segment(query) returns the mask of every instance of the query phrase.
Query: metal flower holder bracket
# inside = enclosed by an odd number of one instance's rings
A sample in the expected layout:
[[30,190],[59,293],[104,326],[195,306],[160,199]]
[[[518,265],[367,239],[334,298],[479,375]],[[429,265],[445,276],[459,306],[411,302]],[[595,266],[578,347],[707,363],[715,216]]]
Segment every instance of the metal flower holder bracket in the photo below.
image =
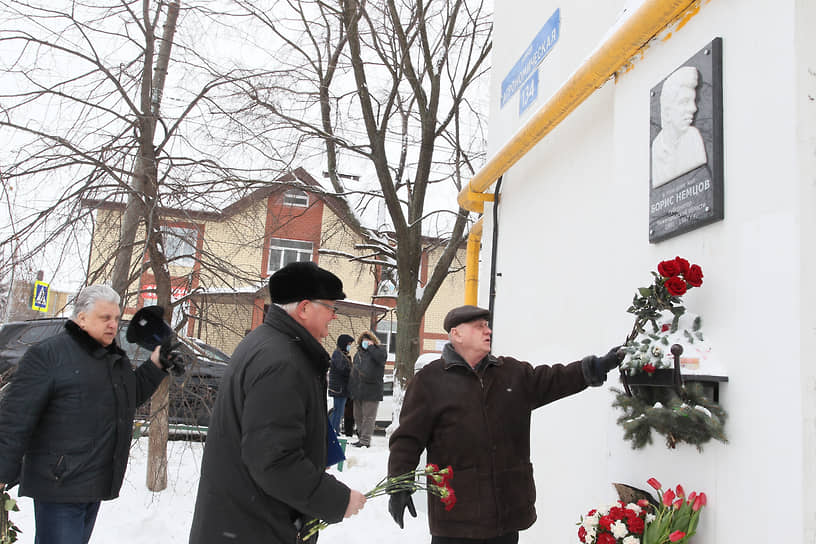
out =
[[673,344],[670,349],[673,356],[674,364],[674,368],[670,369],[657,369],[654,373],[650,374],[643,372],[631,374],[625,369],[620,369],[621,380],[624,386],[624,390],[629,397],[633,396],[632,390],[630,386],[663,387],[673,388],[678,396],[682,395],[683,381],[680,366],[680,357],[683,352],[683,347],[679,344]]

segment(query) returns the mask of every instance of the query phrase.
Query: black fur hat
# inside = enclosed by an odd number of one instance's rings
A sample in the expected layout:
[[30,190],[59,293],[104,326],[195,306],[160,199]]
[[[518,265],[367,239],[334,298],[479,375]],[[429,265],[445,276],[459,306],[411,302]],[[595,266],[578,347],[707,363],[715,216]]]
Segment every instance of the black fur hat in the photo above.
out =
[[327,300],[336,300],[346,298],[341,280],[331,272],[318,267],[314,262],[292,262],[275,272],[269,279],[269,290],[272,303],[279,304],[284,304],[306,300],[322,299]]
[[151,306],[146,306],[136,312],[131,319],[126,332],[126,340],[131,343],[135,343],[148,350],[152,351],[157,346],[163,343],[164,340],[174,335],[174,331],[164,320],[164,310],[162,306],[153,305]]

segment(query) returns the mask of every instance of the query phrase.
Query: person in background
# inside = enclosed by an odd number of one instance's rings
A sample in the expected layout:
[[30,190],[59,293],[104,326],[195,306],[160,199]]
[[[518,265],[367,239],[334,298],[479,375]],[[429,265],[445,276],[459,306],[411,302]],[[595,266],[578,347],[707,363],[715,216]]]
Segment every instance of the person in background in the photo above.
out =
[[19,496],[33,497],[35,522],[35,544],[86,544],[92,534],[101,501],[118,498],[127,465],[136,408],[148,399],[167,375],[160,346],[150,354],[150,361],[134,368],[126,354],[116,343],[120,313],[120,298],[116,291],[106,285],[91,285],[82,290],[75,301],[73,314],[62,332],[31,347],[25,352],[0,401],[0,490],[9,482],[20,482]]
[[387,356],[385,348],[381,346],[379,340],[373,332],[365,331],[359,335],[357,342],[357,349],[353,361],[353,367],[349,385],[350,393],[354,401],[354,416],[357,424],[359,440],[351,445],[357,447],[370,447],[372,437],[374,430],[378,405],[383,398],[384,385],[383,381],[385,364]]
[[353,437],[354,433],[355,423],[353,407],[353,399],[349,396],[345,405],[344,413],[343,418],[343,434],[349,437]]
[[351,366],[350,347],[354,342],[354,338],[347,334],[341,334],[337,340],[337,347],[331,357],[331,362],[329,372],[329,383],[328,388],[329,394],[333,399],[333,406],[331,413],[330,422],[335,432],[339,434],[340,422],[344,415],[345,406],[348,396],[348,384],[351,371]]
[[[397,476],[416,469],[422,450],[427,450],[427,463],[453,467],[456,504],[451,511],[429,493],[428,515],[432,544],[516,544],[520,533],[535,522],[535,488],[530,457],[530,433],[531,411],[545,404],[604,383],[607,372],[619,364],[618,346],[602,357],[590,356],[567,365],[558,364],[537,366],[509,357],[491,355],[491,330],[488,325],[489,310],[468,305],[452,309],[442,323],[449,336],[440,359],[427,365],[417,372],[406,391],[397,429],[391,436],[389,446],[388,477]],[[390,493],[389,512],[402,529],[405,508],[416,518],[416,512],[409,490]]]
[[292,544],[302,541],[302,530],[312,518],[335,523],[358,513],[367,501],[363,494],[346,486],[326,471],[328,447],[327,379],[330,357],[320,342],[327,336],[330,322],[337,317],[334,301],[345,298],[342,282],[337,276],[311,262],[293,262],[272,274],[269,280],[270,305],[263,322],[240,342],[222,379],[212,414],[202,460],[201,473],[189,540],[190,544],[230,543],[253,544]]

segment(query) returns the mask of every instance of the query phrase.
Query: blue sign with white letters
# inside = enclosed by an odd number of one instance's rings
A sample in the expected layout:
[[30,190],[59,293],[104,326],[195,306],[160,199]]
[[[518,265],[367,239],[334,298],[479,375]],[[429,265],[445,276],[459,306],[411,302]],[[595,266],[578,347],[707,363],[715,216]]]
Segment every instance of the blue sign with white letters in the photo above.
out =
[[552,49],[560,36],[560,8],[554,12],[510,71],[501,83],[501,92],[500,107],[504,107],[509,100],[527,81],[529,77]]

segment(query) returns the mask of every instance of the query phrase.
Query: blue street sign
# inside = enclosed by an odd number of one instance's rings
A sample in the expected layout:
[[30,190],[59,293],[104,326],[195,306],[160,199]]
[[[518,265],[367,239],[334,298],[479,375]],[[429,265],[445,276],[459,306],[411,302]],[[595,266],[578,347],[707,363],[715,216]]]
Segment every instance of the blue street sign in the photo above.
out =
[[35,283],[31,307],[34,310],[42,312],[46,312],[48,307],[49,291],[49,284],[37,280]]
[[504,79],[501,85],[501,94],[500,107],[503,108],[508,101],[525,82],[551,50],[559,38],[560,32],[560,8],[554,12]]

